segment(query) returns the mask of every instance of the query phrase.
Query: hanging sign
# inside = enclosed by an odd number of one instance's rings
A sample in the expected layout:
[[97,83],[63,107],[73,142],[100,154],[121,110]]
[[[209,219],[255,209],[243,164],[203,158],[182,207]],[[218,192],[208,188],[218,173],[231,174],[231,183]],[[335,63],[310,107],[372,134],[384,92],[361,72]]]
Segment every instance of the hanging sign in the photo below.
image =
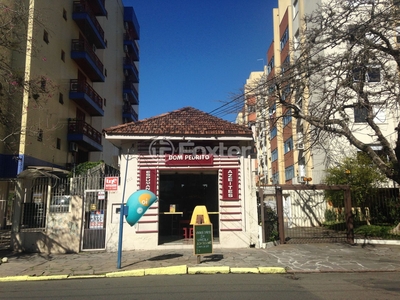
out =
[[222,200],[238,200],[239,198],[239,186],[238,173],[238,169],[223,169],[222,174],[222,188],[223,192],[222,195]]
[[114,191],[118,190],[118,181],[119,183],[118,177],[105,177],[104,184],[104,190],[107,191]]
[[147,190],[152,192],[157,195],[157,170],[153,169],[143,169],[141,170],[140,171],[140,190]]

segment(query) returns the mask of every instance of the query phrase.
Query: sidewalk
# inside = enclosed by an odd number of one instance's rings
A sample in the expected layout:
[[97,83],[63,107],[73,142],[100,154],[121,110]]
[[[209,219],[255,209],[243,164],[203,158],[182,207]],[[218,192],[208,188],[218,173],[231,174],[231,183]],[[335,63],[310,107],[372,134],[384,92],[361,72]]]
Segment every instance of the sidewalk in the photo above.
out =
[[214,248],[213,254],[201,256],[201,263],[197,265],[197,259],[192,250],[185,249],[179,250],[127,251],[122,253],[121,269],[117,269],[117,253],[99,252],[84,252],[77,254],[15,254],[5,251],[0,251],[0,258],[7,257],[9,261],[0,265],[0,281],[25,280],[37,280],[102,276],[112,277],[121,276],[139,276],[155,274],[185,274],[208,273],[259,273],[334,272],[400,271],[400,246],[392,245],[358,245],[352,246],[345,244],[286,244],[263,249],[250,248],[244,249],[222,249]]

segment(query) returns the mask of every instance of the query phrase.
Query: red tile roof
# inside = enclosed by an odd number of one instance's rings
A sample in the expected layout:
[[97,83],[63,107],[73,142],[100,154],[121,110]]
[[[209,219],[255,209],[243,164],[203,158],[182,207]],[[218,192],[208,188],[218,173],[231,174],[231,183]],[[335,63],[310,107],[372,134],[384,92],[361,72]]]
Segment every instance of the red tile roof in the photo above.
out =
[[103,130],[107,135],[153,135],[176,136],[186,135],[187,136],[239,136],[252,137],[252,131],[245,126],[229,122],[206,113],[192,107],[184,107],[184,108],[139,121],[120,125],[108,128]]

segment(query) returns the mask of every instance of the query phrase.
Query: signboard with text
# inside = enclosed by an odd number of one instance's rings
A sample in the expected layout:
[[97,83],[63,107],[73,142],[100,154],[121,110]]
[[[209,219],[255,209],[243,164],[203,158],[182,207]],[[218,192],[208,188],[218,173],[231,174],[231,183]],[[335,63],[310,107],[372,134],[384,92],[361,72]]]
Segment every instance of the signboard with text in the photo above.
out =
[[200,154],[196,155],[190,154],[166,154],[165,157],[165,164],[168,166],[202,166],[206,165],[208,166],[213,165],[213,155],[209,154]]
[[153,169],[144,169],[140,170],[140,190],[147,190],[152,192],[157,195],[157,170]]
[[194,224],[193,227],[194,249],[194,253],[195,255],[206,254],[212,254],[213,252],[213,233],[212,224],[202,224],[198,225]]
[[104,190],[107,191],[114,191],[118,190],[119,177],[105,177],[104,184]]
[[223,191],[222,196],[222,200],[238,200],[239,198],[239,186],[238,173],[238,169],[233,168],[235,169],[223,169],[222,172],[222,189]]

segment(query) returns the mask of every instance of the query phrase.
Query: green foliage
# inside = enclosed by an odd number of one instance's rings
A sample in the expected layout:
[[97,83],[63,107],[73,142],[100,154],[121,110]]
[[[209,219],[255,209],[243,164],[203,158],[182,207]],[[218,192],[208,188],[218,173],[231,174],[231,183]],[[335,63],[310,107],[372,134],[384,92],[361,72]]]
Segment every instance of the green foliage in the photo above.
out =
[[369,225],[365,225],[357,228],[354,230],[354,234],[363,236],[365,238],[375,238],[396,239],[400,239],[400,236],[392,234],[389,232],[394,228],[391,226],[385,226]]
[[[329,185],[336,185],[341,184],[350,185],[352,201],[354,206],[364,207],[367,196],[371,197],[380,183],[384,182],[386,178],[375,166],[367,155],[363,153],[358,153],[352,157],[346,157],[339,165],[330,168],[326,170],[327,174],[324,181]],[[344,199],[343,192],[340,192],[327,190],[325,193],[326,198],[331,201],[334,207],[343,207]]]
[[265,238],[267,242],[270,241],[275,241],[279,239],[278,228],[278,218],[277,214],[274,209],[268,206],[267,205],[264,209],[265,227]]
[[88,170],[89,170],[103,163],[103,161],[92,162],[88,161],[89,162],[85,162],[78,165],[69,173],[70,177],[82,175],[86,174]]

